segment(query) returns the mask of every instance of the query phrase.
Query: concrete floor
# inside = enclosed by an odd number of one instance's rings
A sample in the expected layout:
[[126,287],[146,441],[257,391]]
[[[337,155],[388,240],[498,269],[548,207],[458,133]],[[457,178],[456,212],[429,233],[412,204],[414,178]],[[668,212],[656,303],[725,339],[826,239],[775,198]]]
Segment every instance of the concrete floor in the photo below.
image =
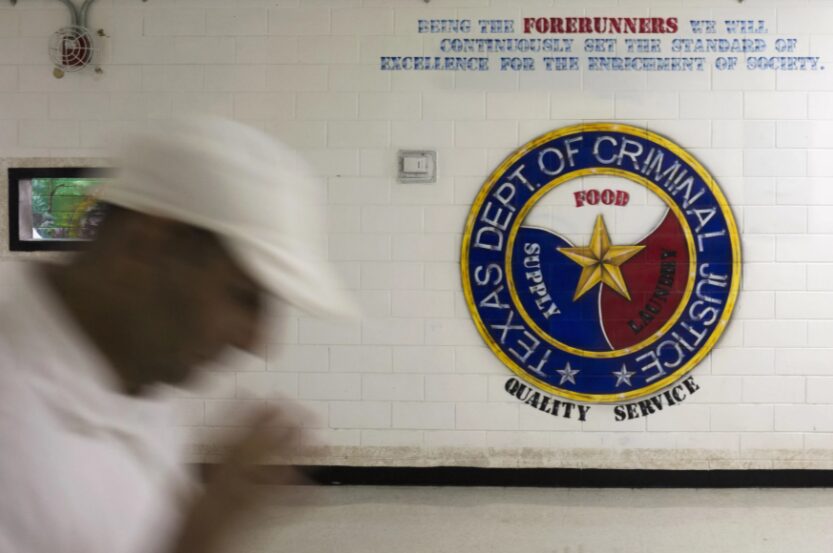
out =
[[485,488],[345,487],[300,487],[268,489],[269,505],[260,515],[241,528],[231,550],[241,553],[315,552],[408,553],[414,552],[539,553],[645,553],[649,552],[816,553],[833,549],[833,490],[620,490]]

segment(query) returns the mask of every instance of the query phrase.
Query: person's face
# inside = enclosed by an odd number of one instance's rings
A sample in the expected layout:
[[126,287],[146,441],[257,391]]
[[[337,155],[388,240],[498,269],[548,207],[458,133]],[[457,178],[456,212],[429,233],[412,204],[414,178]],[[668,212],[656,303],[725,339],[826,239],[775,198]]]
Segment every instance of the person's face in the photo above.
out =
[[147,380],[171,383],[181,383],[189,377],[195,367],[214,359],[228,346],[250,351],[257,345],[262,317],[264,292],[255,280],[250,277],[215,236],[183,225],[184,228],[173,227],[174,232],[165,246],[160,249],[156,266],[151,269],[151,280],[145,288],[143,304],[134,306],[140,323],[135,326],[145,345],[135,353],[144,359],[142,370],[151,373],[144,375]]

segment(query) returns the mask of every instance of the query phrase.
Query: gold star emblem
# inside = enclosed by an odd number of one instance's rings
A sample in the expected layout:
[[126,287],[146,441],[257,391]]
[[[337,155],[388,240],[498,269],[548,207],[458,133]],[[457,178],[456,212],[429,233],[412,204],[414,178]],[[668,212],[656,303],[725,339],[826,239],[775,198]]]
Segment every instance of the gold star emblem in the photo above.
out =
[[557,250],[581,266],[582,270],[573,299],[574,302],[591,290],[597,283],[602,282],[627,299],[631,300],[620,266],[640,252],[646,246],[611,246],[610,238],[601,214],[596,220],[589,246],[570,248],[562,247]]

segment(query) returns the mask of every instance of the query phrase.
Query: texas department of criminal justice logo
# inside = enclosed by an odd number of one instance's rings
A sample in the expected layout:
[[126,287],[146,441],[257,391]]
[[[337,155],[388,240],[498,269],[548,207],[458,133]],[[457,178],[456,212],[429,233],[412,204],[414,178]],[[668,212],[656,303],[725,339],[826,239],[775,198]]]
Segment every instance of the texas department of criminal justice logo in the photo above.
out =
[[639,128],[612,124],[571,126],[545,135],[524,146],[503,163],[484,184],[473,205],[464,232],[461,262],[465,296],[479,332],[496,355],[519,377],[545,391],[577,401],[609,403],[645,396],[671,385],[695,367],[725,330],[737,298],[740,279],[739,237],[733,215],[717,183],[693,157],[668,140]]

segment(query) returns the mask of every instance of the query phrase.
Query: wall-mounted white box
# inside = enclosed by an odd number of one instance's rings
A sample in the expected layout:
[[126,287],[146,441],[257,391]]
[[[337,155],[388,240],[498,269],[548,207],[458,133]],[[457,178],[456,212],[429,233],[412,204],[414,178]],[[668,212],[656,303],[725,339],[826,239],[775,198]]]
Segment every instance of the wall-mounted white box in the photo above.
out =
[[422,150],[402,150],[398,152],[398,182],[403,183],[436,183],[437,156],[436,151]]

